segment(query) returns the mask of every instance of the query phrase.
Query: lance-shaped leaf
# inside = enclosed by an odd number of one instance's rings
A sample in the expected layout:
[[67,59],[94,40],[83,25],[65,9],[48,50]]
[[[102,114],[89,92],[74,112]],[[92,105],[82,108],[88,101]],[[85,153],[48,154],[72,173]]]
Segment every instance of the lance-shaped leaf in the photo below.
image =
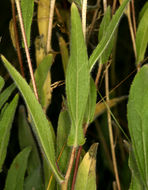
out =
[[66,78],[66,90],[68,105],[69,112],[71,120],[71,127],[70,134],[68,140],[68,145],[73,146],[83,145],[85,141],[83,133],[82,125],[88,96],[89,90],[89,86],[90,78],[88,66],[88,60],[86,47],[82,30],[82,27],[79,13],[77,8],[75,4],[73,3],[71,7],[71,31],[70,52],[70,58],[67,69]]
[[137,55],[136,64],[139,64],[144,58],[145,53],[148,43],[148,24],[147,20],[148,16],[148,8],[147,8],[144,13],[142,18],[141,19],[139,24],[138,27],[136,35],[136,45]]
[[5,82],[4,83],[4,79],[0,76],[0,91],[1,91],[3,87]]
[[34,123],[34,127],[33,129],[39,140],[39,142],[46,156],[52,170],[54,174],[59,182],[60,184],[63,180],[63,178],[62,176],[59,172],[56,165],[55,158],[55,150],[53,142],[52,132],[51,131],[51,127],[43,111],[41,106],[35,97],[35,96],[29,85],[27,83],[23,78],[9,62],[2,56],[2,59],[4,63],[4,65],[9,72],[11,76],[15,82],[21,93],[24,99],[30,113],[32,117]]
[[30,46],[30,41],[31,27],[33,15],[34,5],[34,0],[21,0],[21,6],[23,21],[25,32],[26,33],[27,41],[28,46]]
[[4,190],[23,190],[24,181],[24,177],[27,166],[28,157],[31,150],[31,149],[32,148],[28,147],[26,148],[17,155],[13,161],[8,172],[7,179],[6,177],[6,182]]
[[131,86],[128,104],[127,108],[128,118],[128,125],[131,138],[133,151],[138,169],[139,170],[142,181],[145,186],[146,189],[148,189],[148,140],[147,136],[148,132],[148,126],[147,128],[148,118],[148,84],[148,66],[146,65],[141,68],[141,69],[135,77],[132,85]]
[[98,145],[98,143],[96,143],[92,145],[89,150],[84,157],[79,167],[77,177],[76,179],[75,190],[96,190],[96,156]]
[[10,132],[10,131],[12,124],[14,116],[18,101],[18,94],[7,107],[4,111],[4,112],[0,121],[0,172],[2,167],[2,166],[6,156],[8,143],[9,142]]
[[[107,28],[110,22],[111,18],[111,11],[110,6],[109,6],[106,11],[104,16],[100,25],[98,37],[98,40],[101,41],[101,40],[107,31]],[[100,64],[103,64],[107,62],[111,53],[113,47],[114,37],[115,36],[113,36],[105,50],[103,54],[101,55],[100,60]]]
[[0,95],[0,110],[1,108],[7,100],[13,91],[16,87],[15,84],[13,84],[11,85],[3,91]]
[[122,16],[124,12],[124,10],[127,5],[129,1],[130,0],[124,0],[124,1],[117,11],[116,12],[111,21],[109,25],[106,30],[107,31],[106,34],[105,34],[100,42],[94,50],[91,56],[90,55],[89,64],[90,71],[91,71],[93,67],[96,62],[100,57],[105,50],[108,45],[109,44],[116,29]]

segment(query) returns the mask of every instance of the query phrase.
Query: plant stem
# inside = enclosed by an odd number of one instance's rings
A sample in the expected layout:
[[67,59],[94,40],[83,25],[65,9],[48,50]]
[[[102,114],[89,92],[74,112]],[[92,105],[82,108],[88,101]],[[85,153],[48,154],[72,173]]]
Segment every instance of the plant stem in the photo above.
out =
[[50,6],[49,17],[48,21],[49,20],[48,28],[47,39],[46,50],[48,54],[51,50],[52,49],[51,46],[52,30],[53,20],[54,13],[55,1],[56,0],[50,0]]
[[[115,176],[118,189],[119,190],[121,190],[120,182],[118,172],[116,158],[115,152],[114,141],[112,127],[111,119],[110,110],[107,109],[108,126],[109,132],[110,142],[111,150],[113,165]],[[107,67],[105,74],[105,85],[106,97],[106,101],[108,105],[109,99],[109,78],[108,69]]]
[[38,100],[39,100],[37,90],[34,76],[32,66],[31,60],[28,47],[26,35],[24,27],[22,15],[21,11],[20,2],[19,0],[15,0],[17,10],[19,19],[20,25],[22,36],[24,43],[25,51],[27,59],[29,70],[31,77],[33,88],[34,93],[37,99]]
[[87,0],[83,0],[82,5],[82,27],[84,38],[85,40],[86,38],[86,20],[87,6]]
[[82,146],[80,146],[78,150],[77,156],[76,160],[74,173],[73,178],[71,189],[72,190],[74,190],[76,178],[79,164],[80,157],[82,149]]
[[96,3],[97,8],[94,12],[91,24],[90,23],[90,28],[88,32],[87,38],[87,42],[89,42],[89,39],[91,34],[94,27],[94,25],[96,21],[97,16],[100,4],[100,0],[97,0],[97,5]]
[[96,89],[98,86],[99,81],[101,74],[103,65],[104,64],[100,63],[99,62],[97,75],[95,81]]
[[72,150],[70,159],[67,171],[66,173],[64,182],[61,184],[61,189],[63,190],[67,190],[68,183],[70,176],[73,165],[74,159],[75,157],[76,147],[73,147]]
[[115,12],[117,0],[114,0],[113,3],[112,12],[112,16]]
[[135,40],[135,36],[132,24],[130,10],[130,3],[127,8],[127,15],[129,26],[131,36],[133,47],[134,52],[135,56],[136,59],[137,56],[136,45]]
[[19,40],[17,27],[16,20],[15,5],[15,4],[14,0],[11,0],[12,10],[13,24],[14,28],[14,32],[15,36],[14,34],[16,48],[18,59],[20,66],[21,73],[24,78],[25,78],[25,75],[23,65],[21,53],[20,49]]
[[134,0],[132,0],[131,4],[132,12],[132,16],[133,24],[134,34],[136,37],[136,25],[135,12],[134,4]]

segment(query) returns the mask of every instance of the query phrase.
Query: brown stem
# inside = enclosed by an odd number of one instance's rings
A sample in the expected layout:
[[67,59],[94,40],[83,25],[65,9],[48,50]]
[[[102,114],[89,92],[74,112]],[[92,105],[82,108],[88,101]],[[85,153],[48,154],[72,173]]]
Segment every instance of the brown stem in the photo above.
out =
[[25,51],[27,59],[29,70],[32,82],[33,88],[34,93],[37,99],[38,100],[39,100],[36,86],[34,75],[32,67],[31,58],[30,59],[29,49],[28,47],[26,35],[24,27],[22,15],[21,11],[20,2],[19,0],[15,0],[16,5],[19,19],[20,25],[22,36],[24,43]]
[[102,69],[103,65],[101,62],[98,67],[98,70],[97,75],[95,81],[96,88],[97,88],[101,74]]
[[87,38],[87,42],[89,42],[89,39],[93,30],[95,22],[96,22],[96,19],[97,17],[100,4],[100,0],[97,0],[97,8],[94,12],[91,24],[90,23],[90,27]]
[[130,9],[130,5],[129,3],[127,10],[127,15],[129,26],[131,36],[133,47],[134,52],[135,56],[135,59],[137,57],[136,44],[135,40],[135,36],[132,23],[131,18]]
[[[114,141],[112,128],[111,117],[110,112],[107,108],[108,127],[109,131],[110,142],[111,150],[113,165],[115,176],[116,181],[118,190],[121,190],[120,182],[118,172],[116,158],[115,152]],[[107,67],[105,74],[105,83],[106,97],[106,101],[108,105],[109,102],[109,78],[108,69]]]
[[75,157],[76,147],[73,147],[72,150],[70,159],[67,171],[66,173],[64,182],[61,184],[61,189],[63,190],[67,190],[68,183],[70,176],[73,165],[74,159]]
[[72,190],[74,190],[76,178],[79,164],[80,157],[82,149],[82,146],[80,146],[78,150],[76,161],[75,166],[73,178],[71,189]]
[[117,0],[114,0],[113,3],[112,12],[112,16],[115,12]]
[[134,34],[136,37],[136,24],[135,13],[134,0],[132,0],[131,4],[132,12],[132,16],[133,24]]
[[15,5],[14,0],[11,0],[12,10],[13,24],[14,30],[14,34],[16,35],[14,35],[16,47],[18,59],[20,66],[21,74],[25,79],[24,69],[22,59],[20,48],[19,41],[18,33],[17,26],[16,18]]

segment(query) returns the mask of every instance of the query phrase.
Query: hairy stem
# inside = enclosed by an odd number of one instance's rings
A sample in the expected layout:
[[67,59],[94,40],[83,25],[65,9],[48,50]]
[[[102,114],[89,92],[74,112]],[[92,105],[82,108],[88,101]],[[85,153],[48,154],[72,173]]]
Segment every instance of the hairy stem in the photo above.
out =
[[22,15],[21,11],[20,2],[19,0],[15,0],[16,4],[16,6],[18,14],[20,25],[22,36],[24,43],[25,51],[27,59],[29,70],[31,78],[31,79],[33,86],[33,90],[35,95],[37,99],[38,100],[39,100],[37,90],[34,76],[32,66],[31,60],[28,47],[26,35],[24,27]]

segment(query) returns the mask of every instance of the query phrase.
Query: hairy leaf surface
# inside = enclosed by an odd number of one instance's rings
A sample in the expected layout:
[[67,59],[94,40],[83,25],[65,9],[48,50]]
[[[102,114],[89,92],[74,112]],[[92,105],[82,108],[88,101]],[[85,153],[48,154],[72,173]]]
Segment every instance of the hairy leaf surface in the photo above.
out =
[[88,66],[88,59],[86,47],[82,30],[82,27],[79,13],[77,8],[75,4],[73,3],[71,7],[71,31],[70,52],[70,58],[67,69],[66,78],[66,90],[68,105],[69,112],[71,120],[71,127],[70,134],[68,140],[68,145],[73,146],[83,145],[85,141],[83,133],[82,125],[87,101],[88,97],[89,90],[89,86],[90,78]]
[[138,169],[139,172],[142,179],[143,184],[144,184],[146,189],[148,189],[148,140],[147,136],[148,132],[148,97],[148,70],[148,66],[146,65],[141,68],[141,69],[135,77],[132,85],[131,86],[128,104],[127,108],[128,114],[128,125],[132,142],[132,146],[134,155]]
[[29,110],[33,120],[34,124],[34,131],[36,134],[39,140],[41,147],[42,147],[45,154],[52,170],[56,177],[59,182],[63,181],[63,177],[62,176],[59,172],[56,165],[55,158],[55,151],[52,134],[51,129],[52,126],[50,126],[48,121],[43,111],[41,106],[35,97],[35,96],[29,85],[27,83],[23,78],[7,60],[2,56],[2,59],[6,68],[9,72],[11,76],[15,82],[21,93]]

